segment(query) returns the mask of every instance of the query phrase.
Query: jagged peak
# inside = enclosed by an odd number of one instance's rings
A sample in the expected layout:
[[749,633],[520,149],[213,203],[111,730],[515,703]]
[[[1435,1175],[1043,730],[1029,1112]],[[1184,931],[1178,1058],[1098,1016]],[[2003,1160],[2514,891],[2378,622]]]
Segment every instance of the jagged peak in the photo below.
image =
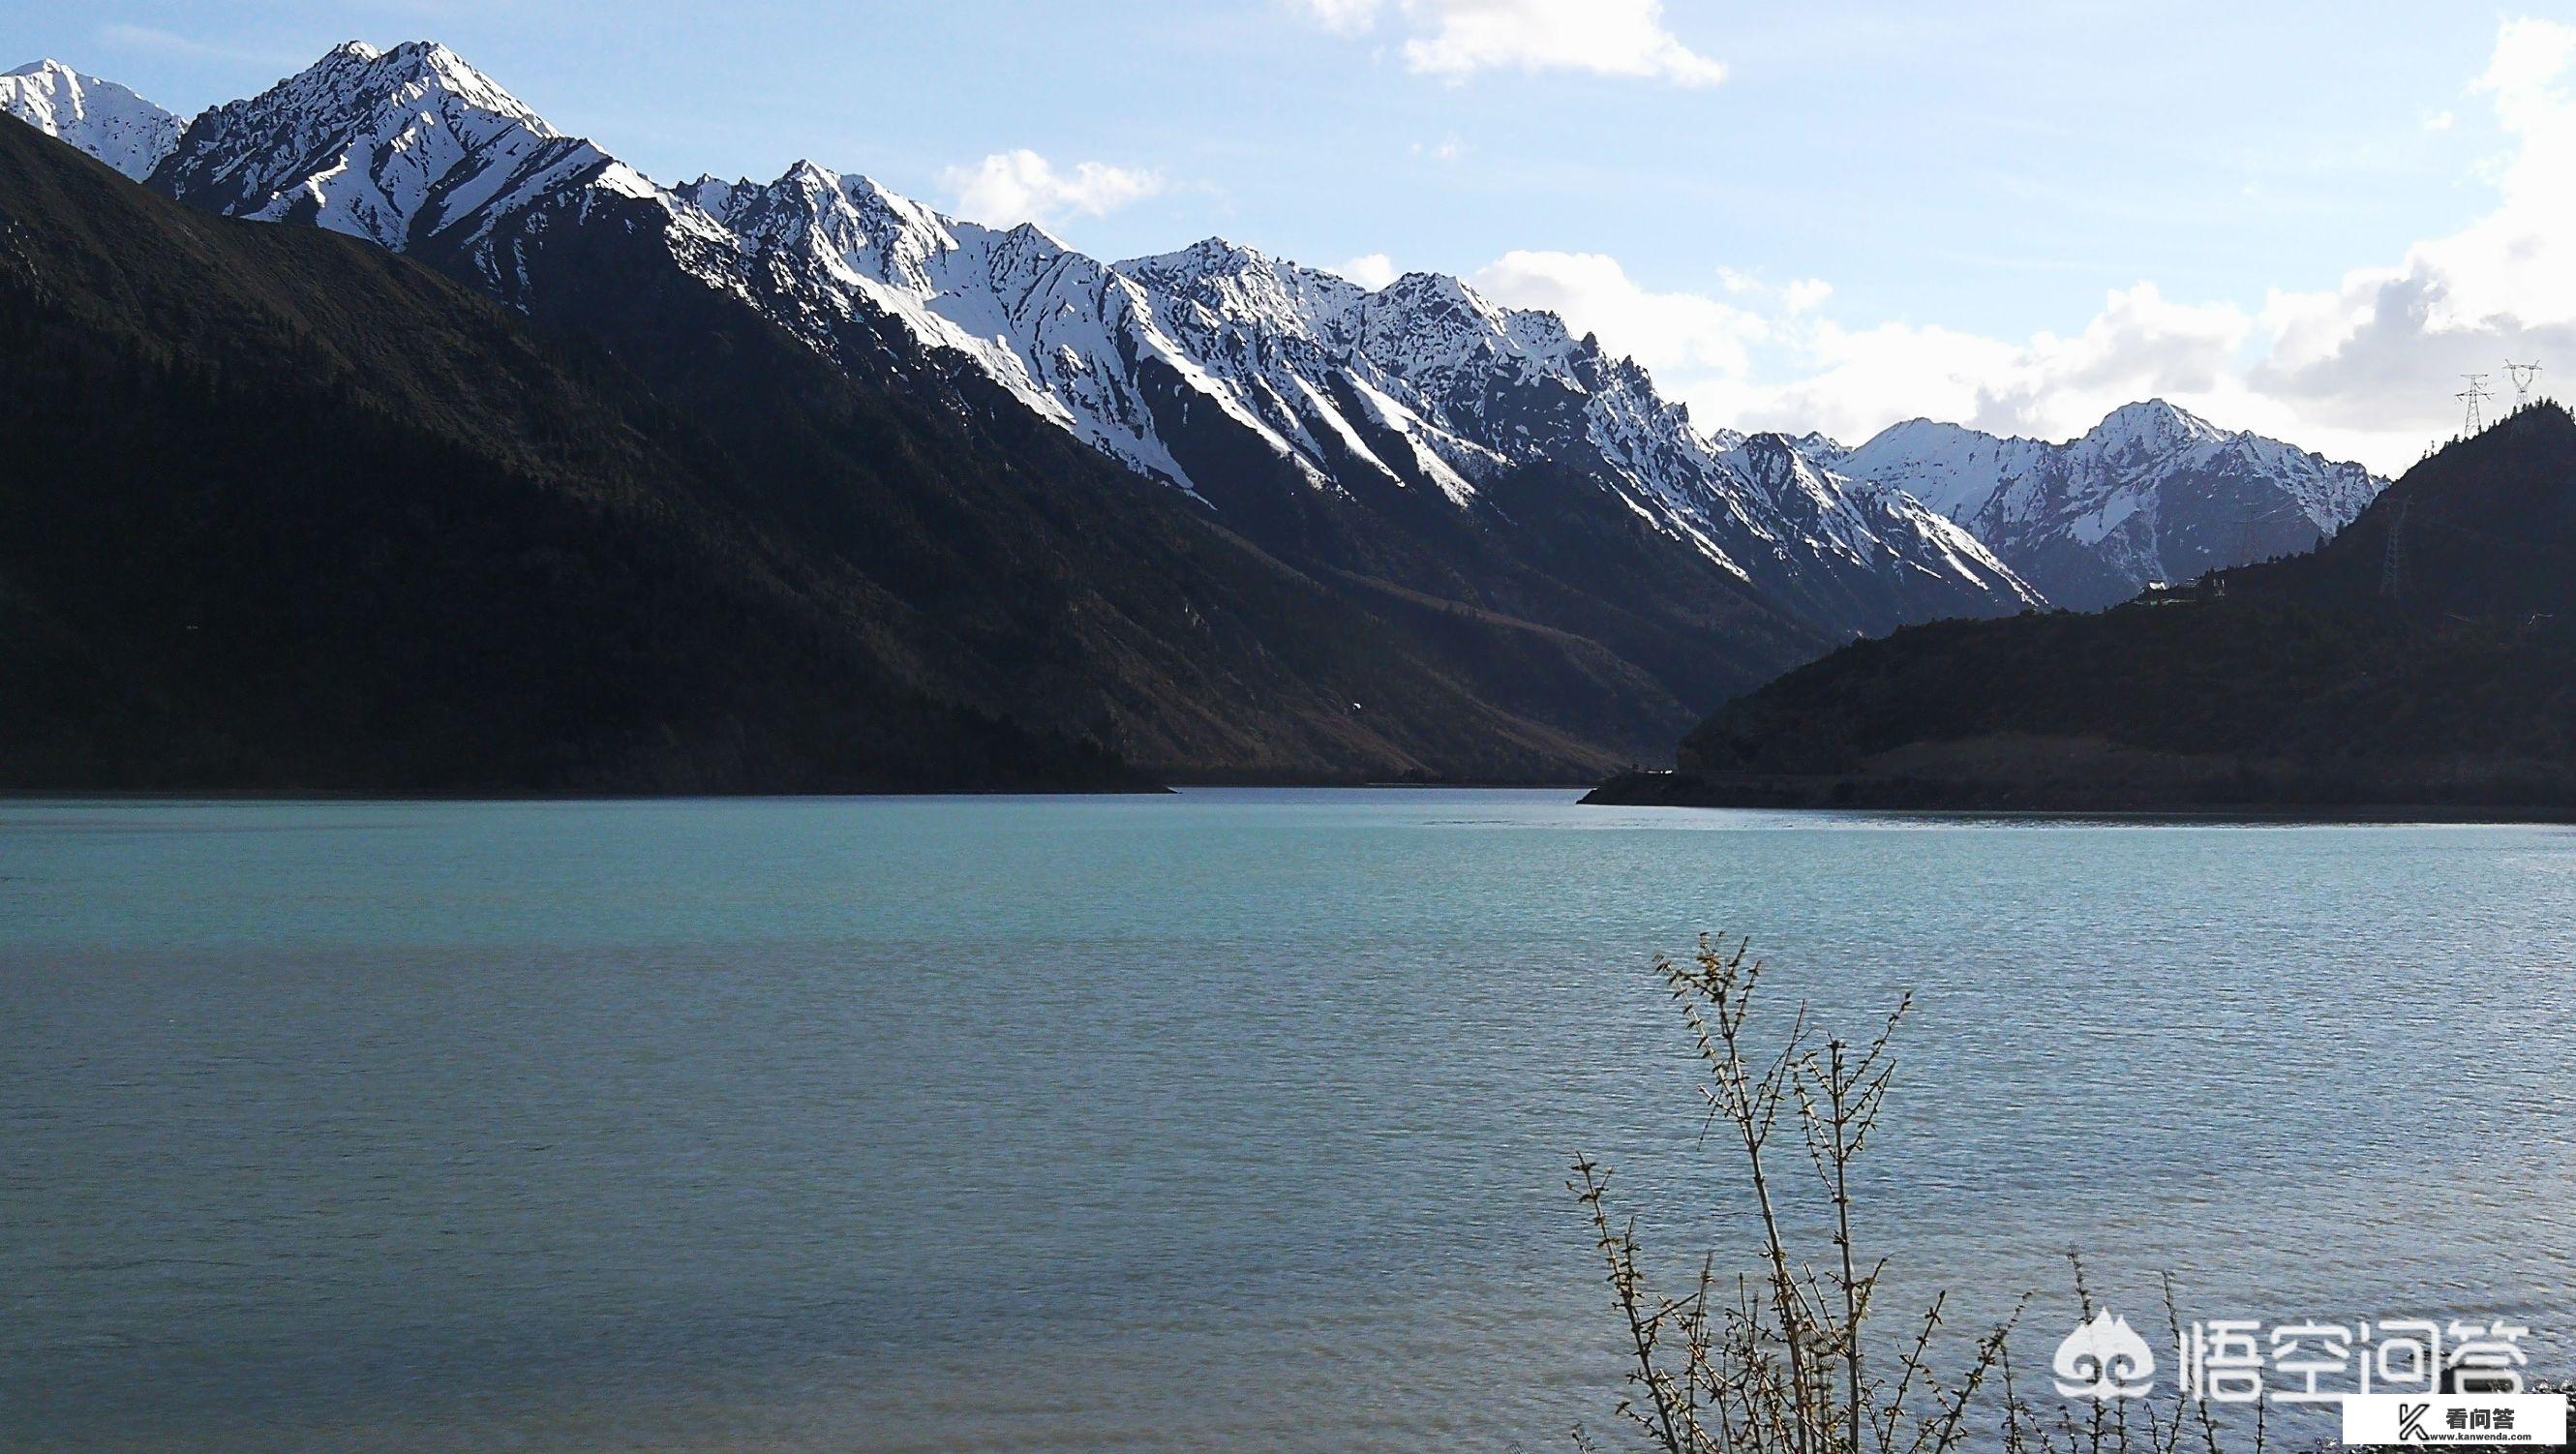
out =
[[1926,416],[1914,416],[1887,426],[1864,443],[1864,448],[1887,441],[1926,436],[1975,436],[1992,439],[1997,437],[1963,424],[1932,419]]
[[2105,415],[2103,423],[2108,424],[2116,422],[2205,423],[2200,417],[2160,396],[2153,396],[2147,399],[2118,406]]
[[710,215],[738,244],[758,253],[777,248],[814,251],[844,265],[911,289],[936,291],[927,269],[934,259],[960,249],[961,239],[975,234],[970,224],[959,224],[861,174],[840,172],[808,158],[797,158],[773,182],[725,181],[708,176],[673,189],[682,201]]
[[1303,266],[1221,237],[1211,237],[1178,251],[1129,259],[1115,264],[1112,272],[1180,302],[1197,326],[1249,328],[1336,344],[1347,340],[1347,319],[1365,291],[1335,274]]
[[453,82],[507,94],[506,89],[443,43],[429,40],[413,40],[399,43],[389,50],[377,51],[361,42],[351,42],[341,50],[362,63],[419,73],[428,73]]
[[102,90],[141,101],[140,97],[129,88],[117,82],[84,72],[59,60],[47,57],[21,65],[0,74],[0,80],[39,81],[55,87],[67,86],[75,91]]
[[675,190],[692,200],[714,198],[727,208],[739,207],[756,199],[774,202],[793,197],[802,198],[809,211],[844,205],[873,224],[892,224],[906,230],[946,236],[949,221],[927,207],[861,174],[841,172],[807,158],[798,158],[773,181],[763,185],[744,178],[728,182],[706,175]]
[[1366,295],[1368,312],[1382,318],[1393,312],[1418,317],[1470,318],[1495,332],[1507,332],[1512,311],[1490,302],[1463,280],[1449,274],[1411,270],[1374,293]]
[[1063,252],[1072,251],[1067,244],[1039,223],[1032,220],[1016,223],[1000,234],[1010,242],[1025,247],[1033,246],[1046,251]]
[[139,180],[150,173],[176,145],[183,125],[177,117],[118,83],[85,74],[58,60],[45,58],[0,74],[0,112],[12,115]]
[[672,188],[674,195],[710,214],[720,218],[728,215],[737,196],[758,190],[758,184],[742,178],[728,180],[719,178],[711,173],[701,173],[698,177]]
[[1461,279],[1453,275],[1425,270],[1412,270],[1401,274],[1374,295],[1384,298],[1443,300],[1456,301],[1486,312],[1493,306]]
[[155,174],[157,183],[185,202],[262,220],[300,219],[402,251],[433,235],[480,240],[505,218],[571,185],[679,208],[685,204],[594,145],[568,136],[442,43],[416,39],[383,51],[362,42],[347,42],[255,96],[214,108],[188,125],[184,141]]
[[949,219],[924,203],[888,187],[868,174],[845,173],[838,176],[844,195],[856,203],[870,206],[930,225],[945,227]]
[[313,64],[246,101],[232,103],[219,110],[265,113],[287,108],[331,114],[365,113],[383,108],[404,90],[414,86],[443,93],[466,106],[496,115],[551,141],[563,135],[518,97],[441,42],[412,39],[385,50],[355,39],[334,47]]
[[[1405,353],[1452,359],[1480,350],[1524,360],[1524,365],[1557,372],[1579,360],[1587,360],[1624,382],[1652,384],[1634,361],[1611,359],[1589,334],[1578,341],[1560,315],[1548,310],[1507,308],[1488,299],[1463,279],[1438,272],[1417,271],[1405,273],[1375,293],[1360,293],[1354,315],[1364,336]],[[1657,408],[1671,412],[1678,407],[1658,399]],[[1579,389],[1588,387],[1571,376],[1564,381]]]
[[1780,431],[1762,431],[1737,437],[1720,450],[1767,488],[1791,481],[1805,481],[1812,485],[1822,485],[1829,472],[1803,451],[1798,440]]
[[[843,193],[845,180],[841,173],[801,156],[789,164],[769,187],[773,191],[802,191],[810,193]],[[866,178],[856,179],[864,184]]]
[[[1254,247],[1213,235],[1188,246],[1171,252],[1134,257],[1114,264],[1115,270],[1126,274],[1181,280],[1195,278],[1259,278],[1307,290],[1322,288],[1339,294],[1346,279],[1279,258]],[[1347,285],[1356,293],[1356,285]]]
[[924,204],[863,174],[838,174],[838,194],[874,235],[876,243],[894,250],[928,255],[955,250],[971,224],[960,223]]
[[2159,397],[2120,406],[2080,438],[2084,440],[2109,444],[2133,441],[2149,447],[2169,447],[2175,444],[2225,440],[2231,433]]
[[2234,438],[2237,433],[2222,428],[2158,396],[2120,406],[2089,429],[2061,441],[2017,434],[2001,434],[1964,424],[1916,416],[1885,427],[1852,453],[1875,452],[1888,444],[1945,442],[1963,439],[1993,445],[2037,445],[2054,449],[2086,444],[2107,445],[2133,442],[2152,448]]
[[1258,248],[1235,242],[1218,234],[1212,234],[1184,248],[1159,257],[1176,261],[1184,259],[1200,263],[1258,267],[1268,265],[1272,260]]

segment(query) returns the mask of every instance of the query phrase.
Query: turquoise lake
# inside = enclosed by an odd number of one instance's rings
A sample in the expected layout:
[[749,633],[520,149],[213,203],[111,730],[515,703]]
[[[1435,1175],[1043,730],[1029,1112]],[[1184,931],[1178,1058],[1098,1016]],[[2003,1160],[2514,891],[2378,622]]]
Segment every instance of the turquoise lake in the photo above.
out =
[[1910,987],[1896,1100],[1864,1180],[1863,1239],[1892,1258],[1890,1307],[1948,1288],[1962,1320],[1999,1317],[2029,1291],[2044,1355],[2068,1323],[2065,1248],[2082,1248],[2096,1293],[2146,1326],[2170,1271],[2184,1317],[2512,1319],[2552,1375],[2576,1367],[2576,833],[2557,827],[2156,824],[1582,808],[1567,791],[1238,791],[1141,798],[438,803],[0,801],[0,1445],[13,1450],[1373,1450],[1563,1448],[1571,1424],[1609,1430],[1620,1370],[1605,1289],[1564,1177],[1577,1151],[1612,1160],[1668,1265],[1747,1250],[1733,1171],[1701,1129],[1683,1034],[1648,965],[1706,930],[1752,935],[1781,1003],[1862,1034]]

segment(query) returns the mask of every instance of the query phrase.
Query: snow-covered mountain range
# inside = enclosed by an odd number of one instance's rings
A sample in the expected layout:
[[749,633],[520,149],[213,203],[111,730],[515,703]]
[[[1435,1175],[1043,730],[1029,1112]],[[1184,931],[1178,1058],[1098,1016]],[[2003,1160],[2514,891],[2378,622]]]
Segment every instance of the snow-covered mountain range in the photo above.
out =
[[1996,436],[1920,418],[1893,426],[1856,448],[1844,451],[1823,441],[1817,452],[1843,474],[1908,493],[1971,531],[2058,605],[2084,610],[2129,598],[2151,581],[2187,581],[2213,569],[2307,550],[2354,518],[2385,485],[2365,470],[2248,433],[2226,431],[2163,400],[2119,408],[2085,436],[2063,443]]
[[1244,508],[1245,479],[1342,495],[1398,489],[1473,510],[1483,486],[1502,473],[1543,463],[1577,469],[1621,508],[1750,584],[1815,602],[1838,630],[1875,630],[1923,615],[2018,609],[2038,598],[1970,537],[1901,494],[1862,491],[1814,470],[1774,494],[1656,392],[1645,372],[1545,313],[1500,309],[1455,278],[1416,272],[1376,291],[1215,237],[1178,252],[1104,264],[1029,225],[1000,230],[944,216],[869,179],[801,161],[769,184],[701,178],[671,193],[734,239],[734,254],[700,253],[692,263],[712,285],[746,288],[769,314],[828,353],[840,326],[865,311],[897,318],[924,346],[965,356],[1026,405],[1110,455],[1228,512]]
[[[1565,528],[1569,508],[1590,532],[1639,528],[1737,582],[1827,641],[1923,619],[2115,600],[2147,580],[2229,563],[2233,543],[2267,554],[2341,525],[2375,490],[2367,475],[2262,439],[2226,435],[2162,405],[2132,407],[2069,446],[1992,439],[1947,425],[1901,425],[1853,451],[1820,439],[1705,432],[1638,367],[1544,312],[1503,309],[1455,278],[1416,272],[1377,290],[1216,238],[1178,252],[1108,264],[1029,226],[1001,230],[951,218],[866,179],[801,161],[777,179],[657,184],[588,141],[568,137],[443,46],[414,42],[385,51],[350,43],[256,97],[212,109],[185,126],[130,93],[47,63],[12,78],[9,109],[181,201],[234,216],[313,225],[357,236],[465,274],[521,311],[542,312],[568,259],[600,228],[643,238],[682,275],[752,307],[850,370],[965,365],[1041,417],[1270,545],[1314,537],[1316,513],[1347,506],[1416,540]],[[2220,529],[2216,521],[2278,517],[2282,529]],[[1522,541],[1515,558],[1544,556],[1555,541]]]

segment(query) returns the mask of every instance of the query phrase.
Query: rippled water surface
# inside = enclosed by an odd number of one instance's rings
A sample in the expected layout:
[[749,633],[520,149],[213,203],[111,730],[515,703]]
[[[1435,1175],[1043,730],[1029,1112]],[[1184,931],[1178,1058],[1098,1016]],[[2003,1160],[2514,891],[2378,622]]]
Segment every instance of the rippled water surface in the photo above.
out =
[[1645,966],[1706,928],[1748,932],[1824,1021],[1863,1027],[1908,986],[1920,1001],[1863,1215],[1908,1299],[1944,1285],[1980,1317],[2066,1286],[2062,1248],[2084,1247],[2098,1287],[2161,1322],[2152,1273],[2171,1269],[2186,1316],[2513,1316],[2562,1370],[2576,1334],[2576,838],[2561,828],[2078,824],[1581,809],[1563,792],[1198,792],[1155,799],[452,804],[0,803],[0,1445],[13,1449],[1380,1449],[1560,1447],[1569,1424],[1607,1425],[1618,1372],[1586,1236],[1561,1182],[1578,1149],[1617,1161],[1657,1246],[1740,1248],[1745,1231],[1714,1149],[1702,1147],[1678,1029]]

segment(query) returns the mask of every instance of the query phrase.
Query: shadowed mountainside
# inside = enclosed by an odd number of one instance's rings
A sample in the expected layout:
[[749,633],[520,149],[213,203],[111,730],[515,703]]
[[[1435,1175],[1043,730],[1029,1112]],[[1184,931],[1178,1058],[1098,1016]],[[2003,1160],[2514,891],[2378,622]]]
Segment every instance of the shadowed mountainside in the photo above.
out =
[[[1015,408],[935,408],[836,369],[744,307],[688,281],[621,272],[613,225],[558,259],[639,322],[626,334],[531,323],[404,257],[323,231],[225,220],[172,204],[15,121],[0,126],[0,420],[13,452],[0,509],[0,784],[15,788],[426,791],[807,791],[1135,786],[1128,765],[1324,778],[1406,774],[1553,780],[1606,769],[1678,703],[1591,641],[1295,571]],[[1518,716],[1460,681],[1479,672],[1564,704],[1556,726]]]

